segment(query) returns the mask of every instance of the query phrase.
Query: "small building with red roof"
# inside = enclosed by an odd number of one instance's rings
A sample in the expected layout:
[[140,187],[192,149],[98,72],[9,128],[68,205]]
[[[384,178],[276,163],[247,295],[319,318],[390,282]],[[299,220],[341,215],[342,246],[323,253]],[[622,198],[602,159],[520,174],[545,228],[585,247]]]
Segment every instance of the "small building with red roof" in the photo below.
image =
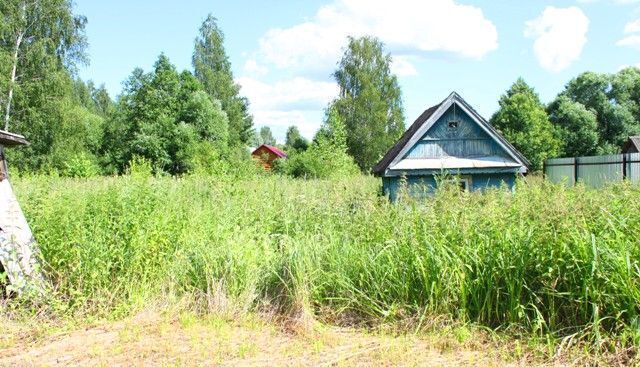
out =
[[266,144],[262,144],[251,153],[252,156],[265,170],[270,171],[273,167],[273,162],[278,159],[287,158],[287,154],[280,149],[274,146]]

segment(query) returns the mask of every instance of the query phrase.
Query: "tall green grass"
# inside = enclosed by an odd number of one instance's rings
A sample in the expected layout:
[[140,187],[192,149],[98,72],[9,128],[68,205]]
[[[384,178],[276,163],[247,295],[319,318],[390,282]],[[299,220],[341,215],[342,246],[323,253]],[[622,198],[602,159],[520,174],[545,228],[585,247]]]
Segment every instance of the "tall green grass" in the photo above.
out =
[[72,315],[124,312],[152,299],[176,300],[186,298],[205,300],[209,308],[231,303],[244,309],[271,306],[285,310],[302,306],[320,316],[342,317],[358,322],[374,322],[445,315],[454,320],[532,332],[597,336],[600,332],[636,337],[640,307],[640,187],[622,184],[599,190],[555,186],[540,181],[520,182],[514,195],[498,189],[474,195],[442,190],[432,198],[418,202],[404,200],[395,206],[379,195],[379,181],[366,176],[340,181],[305,181],[269,176],[237,181],[210,177],[158,178],[134,176],[80,180],[45,177],[22,178],[13,183],[39,243],[60,312]]

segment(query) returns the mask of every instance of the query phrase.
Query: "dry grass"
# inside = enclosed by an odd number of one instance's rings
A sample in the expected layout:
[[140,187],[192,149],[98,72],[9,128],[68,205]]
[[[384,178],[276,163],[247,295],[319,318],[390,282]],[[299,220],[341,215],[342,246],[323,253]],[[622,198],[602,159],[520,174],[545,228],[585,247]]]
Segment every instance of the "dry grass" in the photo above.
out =
[[249,314],[234,320],[213,315],[199,316],[189,312],[169,313],[147,311],[121,321],[113,322],[105,321],[83,326],[45,322],[1,320],[0,326],[5,332],[1,339],[0,366],[138,366],[176,366],[187,365],[210,366],[272,366],[276,365],[299,366],[527,366],[531,365],[550,366],[586,365],[597,361],[581,359],[579,353],[571,359],[568,354],[550,360],[545,358],[539,344],[528,344],[511,339],[500,338],[464,326],[417,334],[392,334],[384,329],[370,330],[330,327],[315,321],[311,327],[292,328],[290,323],[283,323]]

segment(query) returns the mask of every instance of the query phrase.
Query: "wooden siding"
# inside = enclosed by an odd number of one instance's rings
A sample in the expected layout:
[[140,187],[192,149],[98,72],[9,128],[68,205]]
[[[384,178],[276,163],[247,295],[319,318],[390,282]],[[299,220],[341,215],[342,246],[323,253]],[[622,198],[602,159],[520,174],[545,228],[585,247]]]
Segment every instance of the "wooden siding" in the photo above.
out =
[[274,161],[281,158],[272,152],[268,149],[263,146],[258,149],[252,153],[253,158],[255,159],[258,164],[268,171],[272,170]]
[[[402,185],[403,179],[406,184],[406,188],[409,195],[414,198],[423,198],[428,197],[433,194],[438,185],[438,179],[433,175],[426,175],[422,176],[408,176],[404,178],[396,177],[383,177],[383,192],[394,203],[397,199]],[[514,189],[517,173],[487,173],[485,174],[475,174],[465,175],[465,177],[470,177],[471,182],[470,191],[483,191],[489,189],[493,189],[504,188],[511,191]]]
[[[477,124],[464,112],[458,107],[455,112],[455,117],[452,105],[429,130],[414,147],[411,148],[404,158],[414,159],[443,158],[449,157],[470,158],[476,158],[494,156],[510,159],[509,155]],[[459,122],[456,128],[449,128],[449,122],[456,120]]]

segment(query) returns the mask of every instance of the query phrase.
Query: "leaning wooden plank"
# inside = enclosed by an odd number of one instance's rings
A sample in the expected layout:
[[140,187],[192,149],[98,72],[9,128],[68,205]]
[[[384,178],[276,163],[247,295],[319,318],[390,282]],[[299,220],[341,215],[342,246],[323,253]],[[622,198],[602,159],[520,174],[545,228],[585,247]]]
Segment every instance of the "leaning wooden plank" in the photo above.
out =
[[23,294],[42,294],[44,290],[44,281],[39,263],[39,251],[29,226],[11,187],[9,180],[0,178],[0,260],[5,270],[9,283],[6,291],[13,291]]

